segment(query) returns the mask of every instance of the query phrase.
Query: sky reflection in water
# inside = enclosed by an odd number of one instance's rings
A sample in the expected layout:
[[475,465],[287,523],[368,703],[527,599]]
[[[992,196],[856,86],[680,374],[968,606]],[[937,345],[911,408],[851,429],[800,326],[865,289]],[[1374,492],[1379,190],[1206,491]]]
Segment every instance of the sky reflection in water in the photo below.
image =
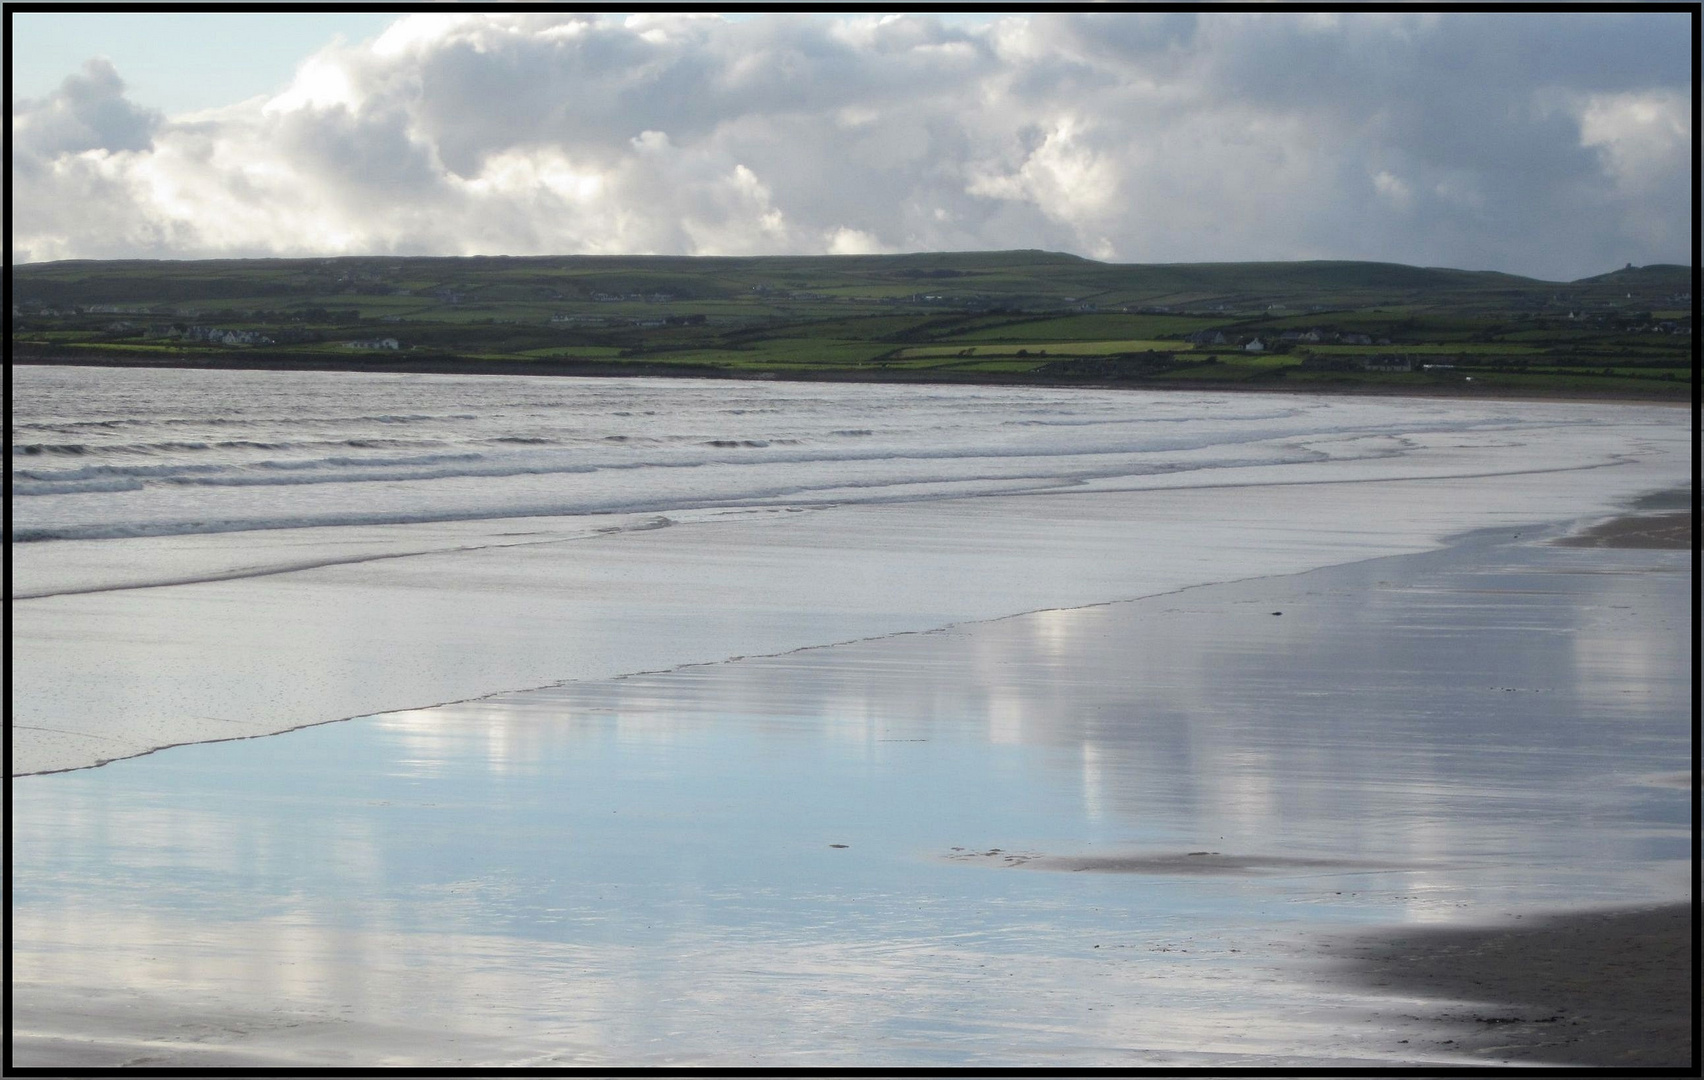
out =
[[1274,940],[1308,926],[1402,920],[1473,920],[1556,906],[1681,898],[1688,874],[1690,791],[1661,781],[1690,764],[1689,584],[1686,553],[1557,549],[1480,535],[1457,549],[939,631],[393,714],[245,742],[186,746],[93,770],[14,781],[16,964],[25,985],[88,985],[343,1012],[377,1022],[509,1027],[509,1051],[539,1060],[952,1062],[1072,1049],[1074,1061],[1129,1049],[1299,1053],[1330,1027],[1277,1022]]

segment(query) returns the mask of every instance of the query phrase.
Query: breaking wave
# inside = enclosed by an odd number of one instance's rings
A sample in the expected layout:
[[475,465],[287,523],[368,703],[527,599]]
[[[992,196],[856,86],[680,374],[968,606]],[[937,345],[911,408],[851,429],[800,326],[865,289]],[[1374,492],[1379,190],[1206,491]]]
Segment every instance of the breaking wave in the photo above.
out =
[[1483,409],[1467,418],[1445,406],[1413,405],[1397,428],[1391,410],[1317,401],[983,388],[736,386],[666,380],[612,380],[581,384],[495,377],[327,376],[310,373],[104,372],[97,382],[68,369],[30,369],[14,387],[13,538],[20,541],[635,511],[795,502],[815,505],[1045,490],[1114,478],[1379,457],[1410,452],[1395,433],[1516,429],[1518,420]]

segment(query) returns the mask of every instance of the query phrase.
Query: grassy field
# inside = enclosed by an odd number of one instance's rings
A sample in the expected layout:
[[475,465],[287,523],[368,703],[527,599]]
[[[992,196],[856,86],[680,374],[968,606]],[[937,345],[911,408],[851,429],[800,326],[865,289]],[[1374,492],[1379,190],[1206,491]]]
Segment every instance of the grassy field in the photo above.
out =
[[1022,346],[1006,343],[981,343],[963,346],[952,344],[902,349],[896,354],[896,358],[955,357],[983,357],[1016,356],[1020,354],[1049,356],[1100,355],[1161,350],[1191,350],[1193,345],[1173,341],[1151,340],[1075,340],[1033,342]]
[[[1630,268],[1568,284],[1498,274],[1347,262],[1113,265],[1053,253],[1026,251],[885,256],[730,258],[641,257],[453,258],[76,262],[29,264],[12,268],[11,344],[15,359],[250,366],[315,366],[618,373],[695,372],[720,375],[1154,385],[1200,382],[1220,386],[1422,390],[1463,388],[1688,398],[1695,378],[1688,267]],[[1200,330],[1223,334],[1223,343],[1186,340]],[[1413,371],[1366,370],[1394,361],[1411,363]],[[349,347],[394,338],[396,349]],[[1254,337],[1267,349],[1244,351]]]

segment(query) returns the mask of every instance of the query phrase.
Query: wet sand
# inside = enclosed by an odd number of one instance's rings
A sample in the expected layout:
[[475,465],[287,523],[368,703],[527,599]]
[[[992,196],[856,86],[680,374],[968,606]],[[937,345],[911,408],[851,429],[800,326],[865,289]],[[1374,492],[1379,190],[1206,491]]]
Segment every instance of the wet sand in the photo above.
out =
[[[849,370],[747,372],[657,361],[608,361],[566,358],[511,360],[468,359],[449,356],[405,357],[332,357],[321,354],[273,355],[257,352],[234,356],[169,356],[104,353],[91,357],[83,350],[55,350],[35,346],[14,358],[13,363],[39,365],[236,370],[304,370],[590,378],[662,377],[729,380],[960,385],[1011,385],[1177,392],[1296,394],[1295,386],[1230,384],[1223,380],[1158,379],[1134,386],[1116,381],[1063,380],[986,372],[902,371],[890,369],[862,372]],[[1406,386],[1383,383],[1368,385],[1345,384],[1312,386],[1301,393],[1316,395],[1567,401],[1655,404],[1688,407],[1684,388],[1654,382],[1648,390],[1620,389],[1501,388],[1478,390],[1462,383]]]
[[1558,546],[1667,550],[1691,550],[1694,545],[1696,507],[1694,489],[1682,487],[1648,493],[1632,501],[1627,513],[1554,540]]
[[1687,511],[1666,513],[1624,516],[1596,526],[1576,535],[1559,539],[1555,542],[1562,546],[1689,550],[1694,544],[1694,515]]
[[[1478,532],[1447,549],[841,645],[581,683],[231,743],[179,747],[97,769],[14,779],[14,1064],[21,1066],[507,1066],[1376,1068],[1498,1064],[1685,1063],[1692,1046],[1673,1020],[1691,971],[1674,904],[1690,888],[1691,790],[1672,781],[1691,761],[1690,562],[1678,551],[1553,546],[1555,530]],[[1631,921],[1584,913],[1613,908],[1654,912]]]
[[1534,915],[1488,927],[1413,927],[1337,940],[1344,980],[1386,994],[1413,994],[1421,1018],[1435,1020],[1438,1029],[1422,1039],[1430,1049],[1449,1048],[1492,1062],[1638,1068],[1696,1066],[1692,1038],[1695,1009],[1693,958],[1695,908],[1687,903],[1652,908]]

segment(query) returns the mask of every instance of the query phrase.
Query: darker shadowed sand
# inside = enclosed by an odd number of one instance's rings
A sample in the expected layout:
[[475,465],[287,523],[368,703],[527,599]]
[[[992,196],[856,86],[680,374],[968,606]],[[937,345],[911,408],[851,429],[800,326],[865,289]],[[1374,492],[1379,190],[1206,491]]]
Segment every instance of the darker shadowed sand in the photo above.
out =
[[[1435,1034],[1414,1050],[1464,1053],[1493,1062],[1544,1063],[1577,1066],[1681,1067],[1693,1063],[1693,906],[1674,904],[1648,909],[1567,912],[1528,917],[1506,926],[1402,926],[1331,939],[1324,946],[1344,961],[1348,985],[1437,1000]],[[1058,856],[996,850],[955,854],[952,858],[1055,871],[1208,875],[1336,869],[1385,869],[1381,864],[1340,860],[1226,855],[1216,852],[1111,856]]]
[[1689,511],[1682,512],[1622,517],[1596,526],[1582,533],[1555,541],[1562,546],[1658,549],[1687,549],[1693,546],[1693,514]]
[[1674,904],[1646,909],[1590,911],[1526,918],[1517,923],[1492,927],[1406,927],[1340,939],[1347,980],[1370,989],[1437,1000],[1435,1018],[1442,1026],[1428,1049],[1450,1049],[1494,1061],[1610,1067],[1695,1067],[1692,1031],[1695,1003],[1693,983],[1694,906]]
[[1689,487],[1645,494],[1632,504],[1632,513],[1604,522],[1584,531],[1553,541],[1561,546],[1689,550],[1694,544],[1695,492]]
[[948,857],[955,861],[991,860],[1001,865],[1067,872],[1204,876],[1285,873],[1314,870],[1356,872],[1407,869],[1400,864],[1361,860],[1249,855],[1229,855],[1215,851],[1110,855],[1052,855],[991,849],[983,852],[956,853]]

